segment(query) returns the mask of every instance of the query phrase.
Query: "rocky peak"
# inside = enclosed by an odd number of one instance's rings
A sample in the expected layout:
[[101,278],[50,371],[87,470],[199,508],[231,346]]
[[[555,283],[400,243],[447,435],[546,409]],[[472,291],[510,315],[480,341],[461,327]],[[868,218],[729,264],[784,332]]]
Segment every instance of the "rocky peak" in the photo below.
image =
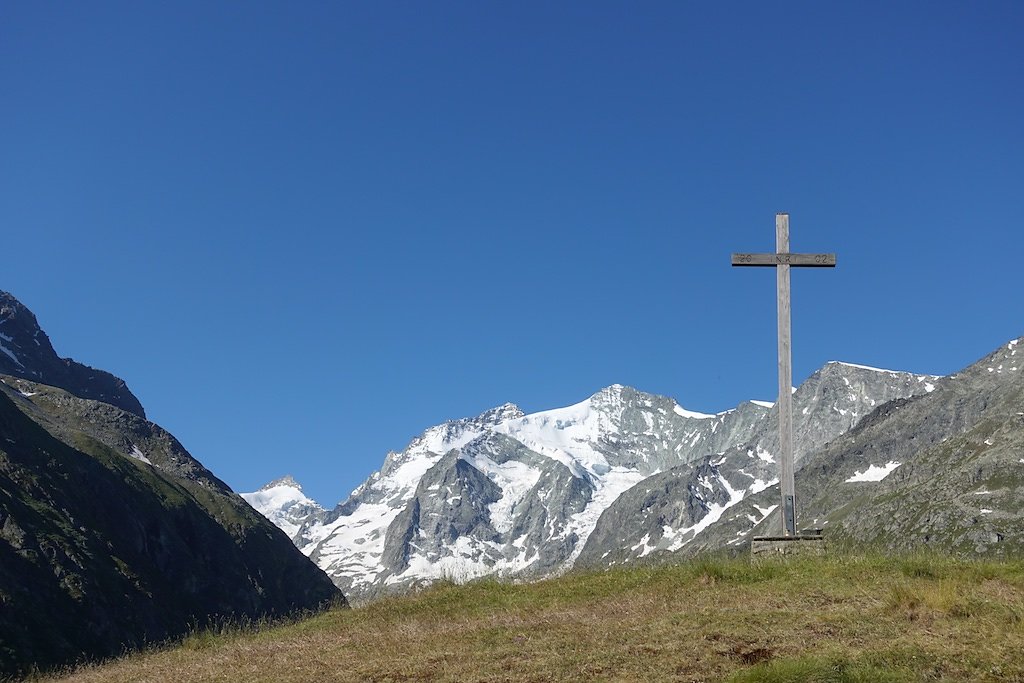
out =
[[102,401],[145,418],[145,412],[141,404],[128,388],[124,380],[104,371],[95,369],[68,358],[59,358],[48,337],[39,325],[35,315],[11,294],[0,290],[0,373],[63,389],[80,398]]
[[507,421],[520,418],[526,415],[515,404],[506,403],[502,405],[488,410],[475,417],[469,417],[451,420],[427,429],[419,436],[415,437],[401,453],[390,453],[382,471],[389,470],[391,466],[407,461],[412,457],[432,453],[436,455],[442,455],[452,448],[461,446],[489,428]]
[[13,363],[32,379],[39,379],[39,366],[57,356],[48,337],[40,327],[34,314],[9,293],[0,290],[0,363]]
[[594,393],[589,399],[594,403],[628,401],[636,395],[641,393],[634,389],[621,384],[616,383],[603,388]]
[[278,479],[272,481],[262,487],[259,491],[266,491],[274,488],[283,487],[288,487],[296,489],[301,492],[303,487],[294,479],[292,475],[288,474]]
[[498,424],[507,420],[520,418],[526,415],[518,406],[512,403],[506,403],[502,405],[486,411],[472,421],[484,425],[493,425]]

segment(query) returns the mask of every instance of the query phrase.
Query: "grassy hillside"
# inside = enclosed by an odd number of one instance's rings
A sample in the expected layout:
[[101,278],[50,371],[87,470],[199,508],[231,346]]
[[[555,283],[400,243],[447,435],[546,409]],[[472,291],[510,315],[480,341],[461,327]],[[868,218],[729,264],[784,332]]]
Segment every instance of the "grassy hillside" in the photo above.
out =
[[751,567],[744,559],[699,560],[679,565],[575,574],[530,585],[510,585],[487,581],[462,586],[441,585],[405,598],[384,599],[358,609],[341,609],[289,625],[198,633],[173,647],[79,670],[57,680],[79,683],[119,681],[544,681],[589,680],[648,681],[1024,681],[1024,563],[959,560],[918,555],[892,558],[843,555],[821,560],[805,560]]

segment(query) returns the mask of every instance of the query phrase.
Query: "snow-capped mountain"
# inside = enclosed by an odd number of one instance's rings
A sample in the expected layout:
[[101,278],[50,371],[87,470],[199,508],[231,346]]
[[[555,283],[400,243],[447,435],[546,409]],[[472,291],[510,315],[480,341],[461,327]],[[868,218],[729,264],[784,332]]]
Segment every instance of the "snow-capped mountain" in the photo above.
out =
[[[778,485],[778,411],[769,411],[754,438],[734,443],[721,451],[707,454],[698,461],[668,468],[648,478],[616,500],[603,514],[578,558],[584,564],[609,564],[642,558],[658,551],[677,552],[695,543],[694,548],[705,548],[709,537],[715,537],[714,546],[742,543],[776,508],[777,493],[764,501],[755,495]],[[853,428],[866,414],[895,399],[931,393],[936,389],[939,377],[904,373],[832,361],[811,375],[793,394],[793,443],[795,464],[799,469],[806,456]],[[725,538],[707,531],[725,517],[733,521],[731,536]]]
[[[667,476],[691,484],[692,493],[682,504],[681,513],[661,526],[661,533],[629,541],[637,557],[655,549],[679,549],[712,525],[725,510],[776,483],[777,417],[770,403],[749,401],[715,416],[686,410],[672,399],[613,384],[576,405],[527,415],[510,403],[469,419],[454,420],[427,430],[401,451],[389,453],[383,466],[336,508],[327,512],[305,497],[296,483],[279,481],[243,498],[286,531],[301,550],[316,562],[350,598],[359,599],[444,577],[462,579],[485,575],[534,577],[558,573],[574,565],[583,552],[590,563],[607,555],[606,545],[622,546],[633,534],[616,528],[613,519],[630,517],[619,501],[630,500],[628,508],[647,506],[637,492]],[[846,431],[878,404],[931,390],[937,378],[831,363],[807,380],[794,395],[797,457]]]
[[265,485],[256,492],[243,495],[250,505],[258,510],[292,539],[296,538],[305,522],[311,518],[326,512],[318,503],[304,495],[300,484],[290,474]]

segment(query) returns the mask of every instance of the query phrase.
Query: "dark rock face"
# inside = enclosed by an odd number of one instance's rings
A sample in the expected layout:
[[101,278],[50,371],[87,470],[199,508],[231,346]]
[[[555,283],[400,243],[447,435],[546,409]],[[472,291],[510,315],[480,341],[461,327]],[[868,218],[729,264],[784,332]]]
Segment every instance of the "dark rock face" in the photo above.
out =
[[[0,375],[0,677],[113,654],[180,635],[227,619],[284,616],[346,602],[329,578],[294,547],[287,535],[254,510],[185,450],[171,434],[143,418],[141,406],[124,408],[70,391],[18,376]],[[6,298],[0,342],[21,361],[24,374],[49,376],[21,352],[25,331],[34,329],[35,317]],[[53,353],[43,332],[27,337]],[[31,321],[15,337],[10,320],[26,321]]]
[[419,483],[415,495],[389,527],[384,547],[383,563],[386,568],[385,578],[400,575],[409,568],[411,546],[414,542],[420,552],[439,560],[438,551],[453,543],[461,537],[484,543],[497,541],[498,535],[490,525],[486,507],[500,498],[500,489],[452,451],[428,472]]
[[34,314],[9,293],[0,291],[0,373],[62,388],[77,396],[108,403],[144,418],[146,414],[141,404],[128,388],[123,380],[107,372],[89,367],[68,358],[60,358],[55,352],[47,335],[39,326]]
[[521,573],[526,576],[545,576],[559,569],[572,554],[579,540],[578,532],[567,529],[568,520],[584,511],[593,496],[593,489],[584,479],[574,476],[568,467],[555,461],[547,460],[540,476],[518,507],[508,538],[517,541],[525,550],[524,559],[528,564],[528,570]]
[[675,552],[699,536],[702,521],[710,525],[716,509],[727,505],[731,500],[727,481],[708,458],[698,464],[678,467],[649,477],[625,492],[602,515],[577,561],[578,566],[611,565],[646,556],[653,551]]
[[191,628],[224,619],[281,615],[319,608],[345,600],[326,576],[296,550],[286,535],[263,518],[190,456],[172,436],[155,425],[109,405],[75,397],[59,389],[2,376],[0,400],[0,673],[13,674],[27,666],[47,666],[109,655],[185,633]]

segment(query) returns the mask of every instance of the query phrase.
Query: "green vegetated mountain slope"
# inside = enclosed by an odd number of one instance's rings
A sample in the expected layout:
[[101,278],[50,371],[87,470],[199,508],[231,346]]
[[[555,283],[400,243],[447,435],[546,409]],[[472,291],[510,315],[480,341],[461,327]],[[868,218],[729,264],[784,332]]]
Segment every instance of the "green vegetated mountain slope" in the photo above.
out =
[[0,374],[0,675],[119,653],[123,650],[181,635],[198,626],[233,619],[293,614],[345,601],[326,575],[295,549],[290,540],[193,458],[172,435],[133,411],[17,377]]

